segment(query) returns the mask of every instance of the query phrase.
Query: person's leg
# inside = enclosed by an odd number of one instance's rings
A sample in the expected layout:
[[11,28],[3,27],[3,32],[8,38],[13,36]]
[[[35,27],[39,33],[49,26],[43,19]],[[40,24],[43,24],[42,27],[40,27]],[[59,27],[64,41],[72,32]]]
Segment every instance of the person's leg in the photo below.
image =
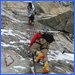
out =
[[48,61],[47,54],[48,50],[46,49],[41,50],[42,54],[43,52],[44,57],[44,61]]
[[34,14],[32,14],[31,17],[31,22],[33,26],[34,24]]
[[47,54],[48,50],[46,49],[41,50],[42,54],[43,52],[44,58],[44,62],[43,73],[48,73],[49,71],[49,67]]
[[31,25],[32,24],[31,17],[29,17],[29,19],[28,24]]
[[32,53],[36,55],[35,62],[38,63],[39,61],[40,60],[44,58],[44,56],[42,52],[37,50],[41,49],[40,48],[40,45],[36,43],[35,43],[30,47],[32,48],[30,48]]

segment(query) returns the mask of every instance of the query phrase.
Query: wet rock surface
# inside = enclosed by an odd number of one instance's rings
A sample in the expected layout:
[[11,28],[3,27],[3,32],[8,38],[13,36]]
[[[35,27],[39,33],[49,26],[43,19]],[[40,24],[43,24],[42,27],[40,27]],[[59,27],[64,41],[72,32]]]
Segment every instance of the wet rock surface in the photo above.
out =
[[38,21],[44,25],[47,25],[51,27],[52,28],[56,29],[57,30],[64,30],[65,31],[73,34],[73,30],[74,32],[73,28],[74,24],[73,20],[74,18],[73,19],[74,14],[73,11],[68,11],[62,14],[60,14],[56,16],[49,19],[50,18],[46,19],[43,19]]
[[[31,31],[34,30],[48,30],[46,29],[52,30],[56,30],[53,28],[50,28],[49,26],[38,23],[37,20],[42,18],[42,15],[41,14],[37,16],[36,14],[35,19],[35,21],[34,26],[30,26],[28,25],[27,10],[26,8],[22,8],[18,7],[18,8],[16,7],[19,3],[13,3],[9,2],[11,3],[3,3],[2,18],[2,28],[1,30],[2,40],[1,44],[2,48],[2,73],[11,73],[15,74],[13,73],[20,74],[31,73],[31,68],[30,70],[32,63],[32,58],[30,52],[30,48],[29,46],[30,40],[34,34],[35,32]],[[50,72],[49,72],[50,74],[57,73],[66,73],[70,74],[74,72],[74,48],[73,39],[72,41],[68,36],[68,39],[64,36],[67,34],[63,33],[64,34],[58,33],[60,34],[54,34],[55,42],[51,43],[48,51],[48,59],[50,68]],[[45,17],[48,18],[50,17],[52,21],[53,21],[57,16],[50,15],[44,14]],[[36,66],[36,70],[39,71],[41,69],[42,71],[42,67],[38,66]],[[71,22],[70,17],[67,21],[67,25],[66,26],[68,26]],[[7,63],[11,65],[7,66],[6,66],[5,62],[5,58],[7,58]],[[21,6],[26,7],[27,4],[23,3],[21,3]],[[64,15],[60,14],[60,16],[58,15],[61,18],[59,19],[58,19],[59,21],[62,17]],[[27,13],[20,13],[19,9],[20,10],[23,12],[27,11],[25,12]],[[12,6],[16,6],[15,7],[11,8],[12,7],[8,7],[12,4]],[[58,25],[56,21],[54,28]],[[65,53],[63,55],[62,53],[65,49]],[[69,15],[67,11],[66,14],[68,14]],[[68,27],[65,28],[67,30]],[[29,31],[26,29],[30,29]],[[72,13],[73,15],[73,12],[69,12]],[[64,22],[63,20],[62,24]],[[15,9],[17,8],[17,10]],[[51,22],[53,23],[53,24],[55,23]],[[70,40],[68,40],[69,38]],[[12,61],[13,63],[11,63]],[[52,19],[53,17],[53,20]],[[14,59],[14,62],[13,61]]]
[[[2,74],[12,74],[10,73],[15,74],[19,74],[24,73],[22,74],[27,73],[29,73],[30,69],[29,67],[29,63],[28,59],[22,57],[22,56],[15,52],[15,51],[2,48]],[[10,49],[11,49],[11,48],[10,47]]]

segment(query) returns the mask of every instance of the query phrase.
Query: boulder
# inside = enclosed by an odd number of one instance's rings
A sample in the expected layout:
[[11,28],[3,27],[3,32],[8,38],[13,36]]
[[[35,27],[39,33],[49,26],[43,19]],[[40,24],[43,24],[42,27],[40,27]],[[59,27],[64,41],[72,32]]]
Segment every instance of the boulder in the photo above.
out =
[[24,58],[20,55],[14,51],[12,50],[6,50],[2,49],[2,72],[1,70],[2,74],[12,74],[10,73],[15,74],[21,74],[30,73],[29,62],[28,60]]
[[44,19],[38,21],[44,25],[47,25],[56,30],[65,30],[65,31],[73,34],[74,28],[73,30],[74,26],[74,23],[73,18],[74,20],[73,15],[74,15],[73,11],[68,11],[64,13],[63,13],[49,19],[50,18],[46,19],[48,18]]

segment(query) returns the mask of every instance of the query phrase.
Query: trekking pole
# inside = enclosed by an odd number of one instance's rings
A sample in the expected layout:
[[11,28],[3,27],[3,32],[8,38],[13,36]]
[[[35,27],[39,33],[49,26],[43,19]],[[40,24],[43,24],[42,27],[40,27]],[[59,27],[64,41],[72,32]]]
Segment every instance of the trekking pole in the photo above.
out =
[[35,63],[34,59],[35,61],[34,54],[35,53],[32,53],[33,63],[34,69],[34,73],[33,71],[34,75],[36,72],[35,67]]

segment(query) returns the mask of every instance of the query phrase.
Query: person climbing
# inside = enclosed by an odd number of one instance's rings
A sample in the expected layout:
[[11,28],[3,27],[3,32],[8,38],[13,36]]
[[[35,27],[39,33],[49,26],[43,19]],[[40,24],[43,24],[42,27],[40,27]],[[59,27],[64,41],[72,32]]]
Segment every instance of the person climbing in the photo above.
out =
[[34,5],[30,2],[29,2],[27,7],[28,11],[28,24],[30,25],[34,25],[35,12],[35,10]]
[[47,54],[49,46],[49,44],[53,42],[54,40],[55,42],[53,35],[49,33],[45,32],[41,33],[42,32],[37,32],[32,38],[30,44],[30,49],[32,53],[32,54],[36,55],[35,62],[36,63],[37,63],[41,60],[45,61],[44,62],[43,71],[43,73],[48,73],[49,72],[49,68]]

